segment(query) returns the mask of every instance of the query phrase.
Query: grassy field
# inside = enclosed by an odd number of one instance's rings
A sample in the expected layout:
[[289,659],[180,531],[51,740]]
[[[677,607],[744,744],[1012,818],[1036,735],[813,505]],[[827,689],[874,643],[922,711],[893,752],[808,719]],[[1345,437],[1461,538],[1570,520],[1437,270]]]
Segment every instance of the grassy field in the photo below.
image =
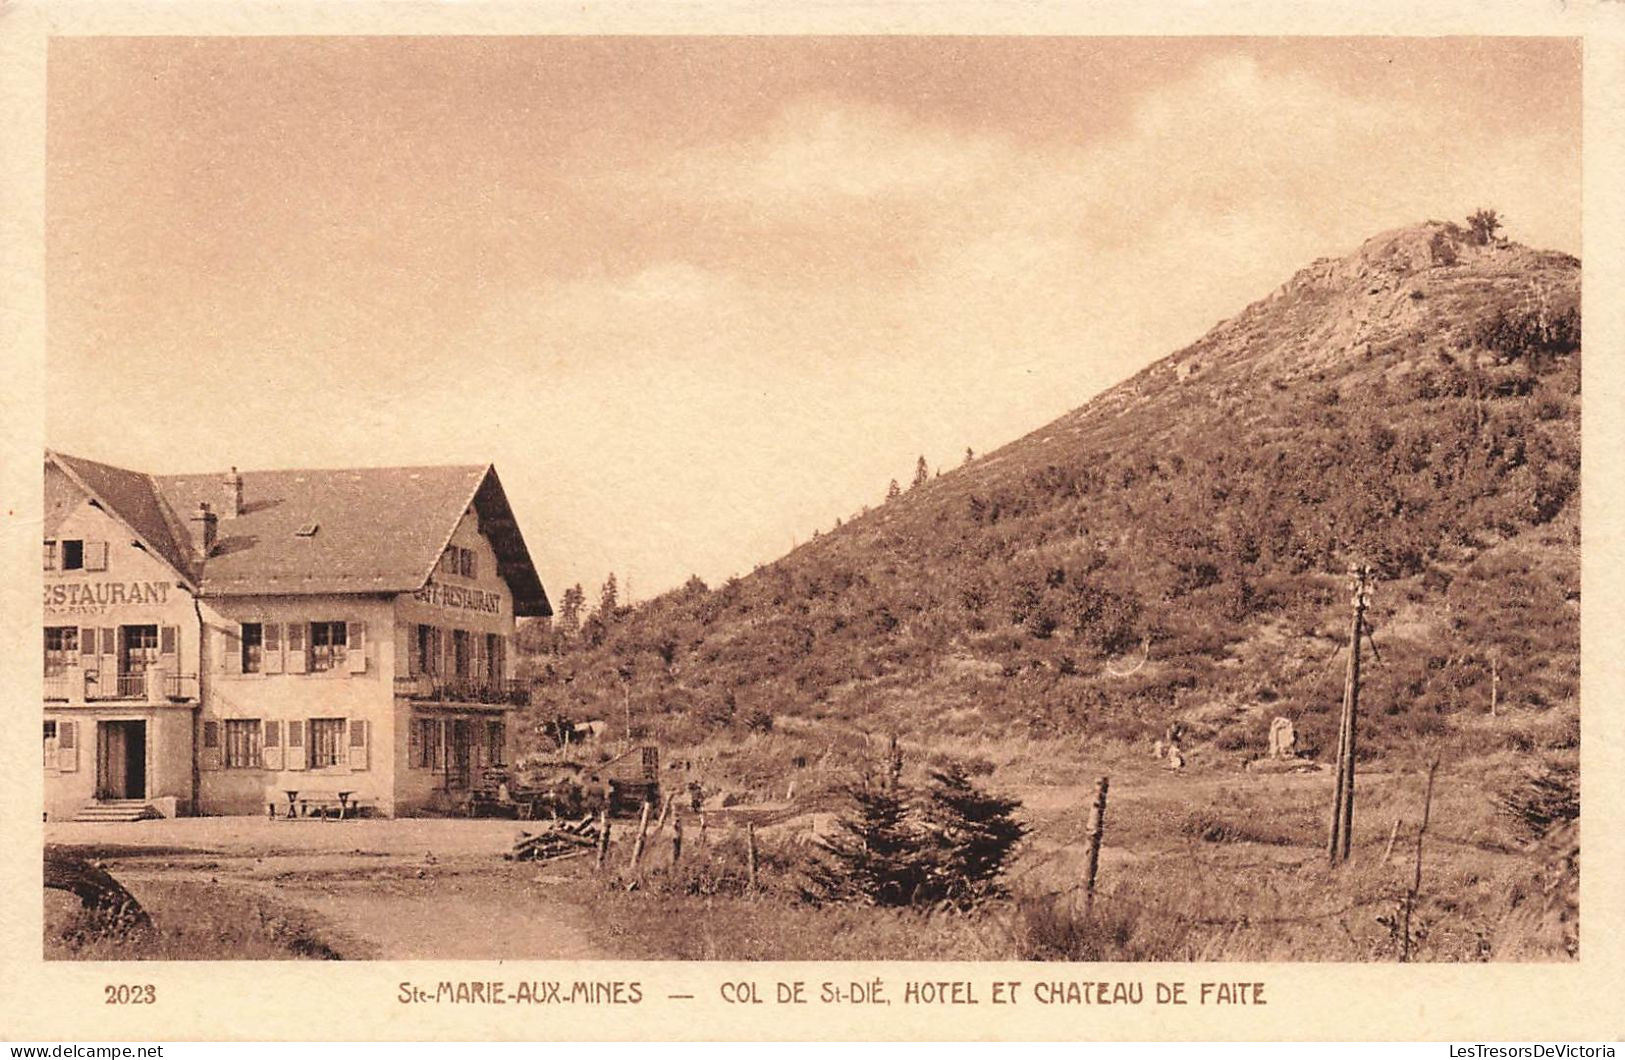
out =
[[675,867],[659,839],[643,872],[618,871],[579,883],[590,932],[606,949],[629,956],[684,959],[1103,960],[1436,961],[1565,960],[1574,954],[1576,874],[1555,851],[1518,845],[1488,795],[1520,770],[1521,759],[1507,755],[1439,772],[1407,934],[1404,911],[1415,877],[1424,782],[1420,769],[1361,773],[1354,859],[1333,869],[1323,850],[1331,774],[1258,774],[1217,767],[1170,774],[1121,750],[1098,754],[1090,767],[1114,775],[1096,902],[1089,916],[1083,914],[1084,812],[1092,785],[1021,784],[1008,789],[1025,798],[1023,817],[1034,830],[1010,872],[1011,898],[971,915],[812,905],[800,896],[809,860],[819,853],[793,825],[763,831],[759,887],[747,888],[739,831],[713,827],[714,841],[704,850],[694,849]]

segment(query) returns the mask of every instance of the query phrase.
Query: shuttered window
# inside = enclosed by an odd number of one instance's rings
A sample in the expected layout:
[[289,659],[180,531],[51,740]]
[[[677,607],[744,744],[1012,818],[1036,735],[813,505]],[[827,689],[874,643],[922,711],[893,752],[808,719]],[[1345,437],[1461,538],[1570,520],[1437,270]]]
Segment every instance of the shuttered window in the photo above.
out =
[[441,726],[438,720],[427,718],[413,718],[409,734],[409,760],[412,767],[420,769],[436,769],[440,767],[442,756]]
[[108,567],[108,543],[104,541],[86,541],[84,545],[84,569],[91,571],[106,571]]
[[262,725],[259,719],[230,719],[225,722],[225,768],[250,768],[257,769],[262,767]]
[[345,730],[345,718],[318,718],[309,720],[309,750],[308,757],[311,768],[322,768],[336,766],[343,761]]

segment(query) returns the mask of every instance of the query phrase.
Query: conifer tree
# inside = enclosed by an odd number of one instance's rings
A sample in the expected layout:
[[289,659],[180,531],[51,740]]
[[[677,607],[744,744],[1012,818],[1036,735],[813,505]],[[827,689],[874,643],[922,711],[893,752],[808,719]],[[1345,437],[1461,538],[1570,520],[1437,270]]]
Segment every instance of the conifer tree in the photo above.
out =
[[909,822],[905,792],[890,785],[855,784],[846,790],[854,805],[854,814],[838,819],[839,832],[828,840],[828,856],[811,867],[804,895],[812,901],[854,902],[884,906],[906,906],[915,903],[926,870],[925,849],[917,829]]
[[934,772],[921,811],[930,844],[927,875],[920,892],[934,903],[941,902],[965,910],[1008,893],[1001,878],[1014,848],[1029,829],[1013,816],[1021,801],[986,793],[972,783],[962,767],[956,764]]
[[612,571],[601,587],[598,614],[607,620],[613,617],[618,607],[618,585],[616,576]]
[[893,500],[900,496],[901,490],[898,482],[894,477],[891,481],[887,490],[886,497],[887,502]]
[[922,455],[918,458],[914,477],[911,484],[911,488],[917,488],[929,480],[929,469],[925,457]]
[[581,613],[585,605],[584,591],[579,582],[564,591],[561,601],[559,616],[559,625],[562,631],[572,634],[580,629]]

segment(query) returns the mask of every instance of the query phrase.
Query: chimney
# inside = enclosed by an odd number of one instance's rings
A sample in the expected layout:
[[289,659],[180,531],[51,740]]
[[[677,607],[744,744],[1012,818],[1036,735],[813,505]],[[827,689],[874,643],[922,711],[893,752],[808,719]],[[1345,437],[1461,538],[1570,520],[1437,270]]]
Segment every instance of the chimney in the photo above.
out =
[[243,478],[236,468],[232,467],[229,473],[222,478],[225,496],[223,510],[226,518],[234,518],[242,514],[243,506]]
[[216,544],[218,519],[207,502],[201,502],[197,510],[188,521],[193,550],[200,559],[207,559]]

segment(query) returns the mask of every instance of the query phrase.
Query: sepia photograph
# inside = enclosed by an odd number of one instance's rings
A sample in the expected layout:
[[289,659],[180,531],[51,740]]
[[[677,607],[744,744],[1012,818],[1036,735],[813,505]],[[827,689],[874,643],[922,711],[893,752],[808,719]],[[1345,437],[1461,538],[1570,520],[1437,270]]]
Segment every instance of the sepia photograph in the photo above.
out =
[[[1020,989],[1040,1006],[1152,1002],[1145,980],[1098,984],[1068,967],[1090,962],[1576,963],[1580,962],[1582,45],[1564,36],[129,35],[53,36],[45,65],[43,455],[43,806],[43,925],[43,961],[1048,962]],[[584,964],[561,987],[579,1003],[620,1003],[648,988]],[[1202,983],[1202,1004],[1263,1003],[1254,983]],[[913,983],[918,1003],[981,984]]]

